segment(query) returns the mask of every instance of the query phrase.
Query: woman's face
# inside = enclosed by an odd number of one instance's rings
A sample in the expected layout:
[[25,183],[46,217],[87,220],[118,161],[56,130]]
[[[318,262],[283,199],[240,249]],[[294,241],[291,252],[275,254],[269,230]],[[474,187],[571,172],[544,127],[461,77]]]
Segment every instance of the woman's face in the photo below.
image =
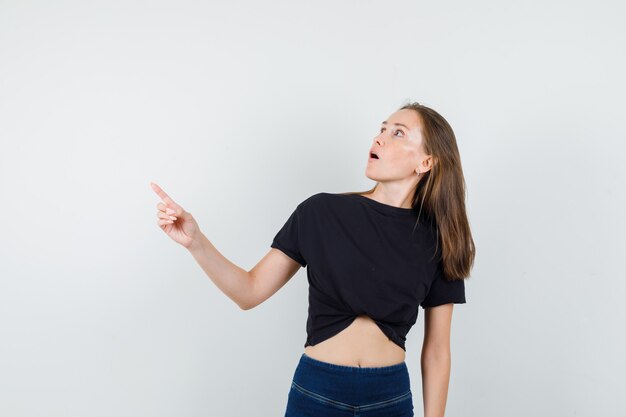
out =
[[374,139],[372,146],[369,151],[377,155],[378,159],[372,158],[369,153],[366,171],[366,176],[375,181],[413,180],[418,178],[416,171],[419,166],[420,174],[430,169],[430,157],[424,153],[422,144],[421,121],[417,112],[411,109],[402,109],[392,114],[387,120],[382,122],[379,133]]

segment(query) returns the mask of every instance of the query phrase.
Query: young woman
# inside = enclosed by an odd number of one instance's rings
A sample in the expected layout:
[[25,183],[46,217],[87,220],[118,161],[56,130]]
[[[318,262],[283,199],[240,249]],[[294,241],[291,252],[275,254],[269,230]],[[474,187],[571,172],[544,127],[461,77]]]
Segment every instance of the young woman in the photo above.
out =
[[151,185],[162,201],[157,204],[158,225],[174,240],[187,248],[218,288],[245,310],[255,307],[273,295],[302,267],[306,267],[309,286],[309,315],[306,326],[307,339],[290,387],[285,416],[413,416],[413,402],[405,356],[406,335],[416,321],[420,305],[425,311],[425,330],[421,358],[424,417],[444,416],[451,364],[450,335],[453,304],[466,302],[464,280],[469,277],[476,253],[465,209],[465,185],[455,135],[446,120],[435,111],[418,103],[411,103],[402,107],[383,122],[369,152],[366,176],[377,183],[373,189],[360,193],[317,193],[301,202],[275,236],[268,253],[248,272],[225,258],[200,231],[194,218],[156,185]]

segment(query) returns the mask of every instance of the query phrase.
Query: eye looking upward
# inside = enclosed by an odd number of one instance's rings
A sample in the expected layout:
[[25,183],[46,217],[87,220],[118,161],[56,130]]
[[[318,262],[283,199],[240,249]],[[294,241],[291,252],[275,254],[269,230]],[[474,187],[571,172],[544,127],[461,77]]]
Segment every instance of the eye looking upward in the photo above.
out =
[[[394,132],[394,134],[398,132],[400,132],[403,134],[399,137],[404,137],[404,131],[400,129],[396,129]],[[385,129],[384,127],[380,129],[380,133],[382,133]]]

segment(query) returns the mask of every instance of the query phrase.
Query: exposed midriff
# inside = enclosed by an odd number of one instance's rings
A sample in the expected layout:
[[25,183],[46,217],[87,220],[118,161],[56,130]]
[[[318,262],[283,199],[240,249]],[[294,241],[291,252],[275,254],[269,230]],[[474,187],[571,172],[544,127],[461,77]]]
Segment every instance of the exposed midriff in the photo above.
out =
[[305,347],[305,353],[315,359],[333,364],[357,367],[380,367],[398,364],[405,360],[406,352],[384,334],[376,322],[366,315],[361,315],[356,317],[350,325],[335,335],[315,345]]

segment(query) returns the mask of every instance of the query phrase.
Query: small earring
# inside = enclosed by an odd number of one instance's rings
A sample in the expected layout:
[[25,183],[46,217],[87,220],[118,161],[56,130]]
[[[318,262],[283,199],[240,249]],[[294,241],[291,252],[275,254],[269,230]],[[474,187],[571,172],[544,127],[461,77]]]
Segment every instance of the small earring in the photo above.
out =
[[418,167],[417,171],[416,171],[418,176],[420,176],[420,171]]

